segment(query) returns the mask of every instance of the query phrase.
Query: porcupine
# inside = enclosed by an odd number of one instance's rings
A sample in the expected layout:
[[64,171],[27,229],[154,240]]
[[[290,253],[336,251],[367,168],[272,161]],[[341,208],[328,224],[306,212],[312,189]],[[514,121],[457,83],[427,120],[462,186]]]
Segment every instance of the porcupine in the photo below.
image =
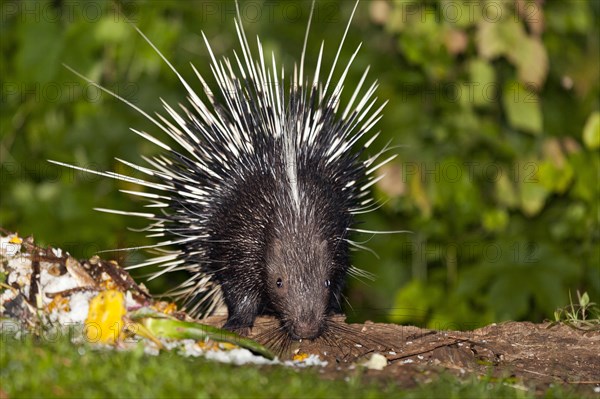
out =
[[[77,75],[132,107],[174,140],[182,149],[174,149],[147,132],[131,130],[162,148],[165,153],[151,158],[143,157],[149,166],[141,166],[116,158],[122,163],[151,177],[147,181],[111,172],[93,171],[62,163],[57,164],[139,184],[154,191],[125,191],[149,200],[150,206],[162,212],[127,212],[98,208],[102,211],[143,217],[150,220],[149,235],[169,237],[153,247],[176,247],[134,268],[156,264],[163,268],[158,274],[179,270],[188,270],[191,277],[172,293],[182,298],[190,314],[207,315],[224,302],[229,313],[224,328],[246,333],[259,315],[274,315],[279,322],[278,330],[292,339],[315,339],[329,330],[332,316],[341,312],[342,291],[347,275],[364,276],[364,272],[350,265],[350,246],[363,247],[349,238],[351,231],[370,232],[355,228],[354,215],[374,210],[375,204],[369,193],[370,187],[380,179],[373,174],[379,167],[393,159],[394,154],[376,164],[387,148],[364,160],[360,157],[380,133],[365,137],[379,120],[385,103],[377,106],[376,81],[363,91],[369,67],[364,72],[343,112],[339,109],[344,80],[359,49],[359,44],[336,82],[332,80],[345,38],[357,7],[356,1],[324,86],[319,79],[324,44],[320,48],[312,83],[304,76],[304,60],[314,5],[313,0],[299,66],[295,65],[286,95],[284,68],[279,77],[274,53],[267,67],[261,43],[257,37],[258,60],[254,58],[243,27],[238,4],[235,24],[242,55],[234,51],[235,63],[225,57],[217,61],[206,35],[202,35],[211,59],[211,67],[217,87],[217,96],[192,64],[208,101],[202,100],[166,58],[138,28],[133,26],[177,76],[187,92],[191,110],[182,105],[180,114],[163,100],[163,104],[172,121],[160,115],[155,118],[132,103],[67,67]],[[366,143],[355,149],[361,139]]]

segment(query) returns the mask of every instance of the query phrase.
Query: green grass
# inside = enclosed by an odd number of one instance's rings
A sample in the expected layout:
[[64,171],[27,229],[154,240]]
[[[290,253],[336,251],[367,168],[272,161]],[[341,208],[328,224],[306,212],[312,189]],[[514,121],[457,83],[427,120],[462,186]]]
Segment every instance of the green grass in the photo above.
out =
[[[158,356],[146,356],[141,350],[121,352],[74,345],[64,339],[49,343],[31,337],[19,340],[2,333],[0,356],[0,396],[12,398],[31,397],[91,398],[124,397],[139,398],[143,397],[234,398],[243,397],[288,398],[293,397],[330,398],[335,397],[398,398],[530,398],[532,394],[498,383],[473,379],[462,381],[453,377],[445,376],[433,382],[411,390],[403,390],[391,383],[383,384],[368,381],[362,370],[357,369],[349,379],[331,381],[320,378],[318,369],[297,370],[278,366],[235,366],[211,362],[198,358],[185,358],[173,353],[162,353]],[[567,397],[563,391],[547,391],[546,397]]]
[[554,314],[555,319],[555,323],[563,323],[574,328],[585,331],[600,330],[600,309],[596,303],[590,301],[587,291],[582,294],[577,290],[577,304],[574,303],[570,291],[569,294],[570,304],[562,308],[557,309]]

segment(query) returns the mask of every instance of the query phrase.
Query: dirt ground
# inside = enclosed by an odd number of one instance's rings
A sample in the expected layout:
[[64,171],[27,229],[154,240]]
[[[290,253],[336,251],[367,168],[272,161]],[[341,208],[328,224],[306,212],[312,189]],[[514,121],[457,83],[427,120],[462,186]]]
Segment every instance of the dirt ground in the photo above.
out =
[[[393,381],[402,387],[408,388],[433,380],[443,373],[451,373],[462,378],[472,375],[503,379],[518,388],[542,394],[549,386],[566,384],[589,394],[594,387],[600,387],[600,331],[584,332],[565,325],[537,324],[526,322],[509,322],[494,324],[472,331],[437,331],[408,326],[367,322],[363,324],[347,324],[348,329],[354,330],[356,334],[345,334],[337,340],[322,340],[300,343],[299,351],[318,355],[329,363],[323,372],[326,378],[339,378],[356,371],[358,365],[370,359],[374,353],[379,353],[387,358],[387,365],[381,370],[367,369],[366,377],[389,382]],[[255,327],[252,336],[260,336],[260,327]]]

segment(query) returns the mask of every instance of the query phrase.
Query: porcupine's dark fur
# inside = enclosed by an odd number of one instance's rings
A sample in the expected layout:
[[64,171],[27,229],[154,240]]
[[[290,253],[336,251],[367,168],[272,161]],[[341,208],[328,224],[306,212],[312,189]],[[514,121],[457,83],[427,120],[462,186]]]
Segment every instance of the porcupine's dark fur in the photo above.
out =
[[[304,48],[299,72],[295,66],[287,96],[284,91],[284,72],[279,79],[273,55],[271,67],[266,67],[262,47],[258,42],[259,60],[253,59],[238,11],[237,29],[242,52],[232,64],[227,58],[217,62],[206,38],[218,91],[217,97],[197,72],[209,104],[199,98],[160,52],[156,50],[177,75],[188,92],[191,111],[182,106],[181,114],[164,103],[171,120],[162,117],[154,118],[126,100],[121,99],[146,117],[178,143],[182,149],[176,151],[146,132],[133,131],[163,148],[166,155],[145,159],[150,168],[118,160],[153,178],[145,181],[109,172],[92,172],[133,182],[152,188],[155,192],[129,192],[149,199],[161,212],[132,214],[150,219],[149,233],[170,238],[154,247],[173,246],[177,248],[136,267],[158,264],[164,268],[159,274],[182,269],[191,271],[191,277],[177,291],[193,314],[208,314],[224,301],[229,312],[225,328],[245,332],[260,314],[272,314],[280,321],[280,329],[294,339],[313,339],[325,333],[330,315],[341,312],[341,294],[347,274],[361,275],[361,271],[350,266],[349,245],[362,246],[348,238],[355,214],[372,210],[367,188],[376,182],[373,172],[393,156],[373,166],[383,151],[364,161],[358,157],[375,139],[375,134],[360,150],[351,149],[379,119],[383,105],[373,110],[376,83],[361,92],[368,68],[342,114],[338,109],[343,81],[354,56],[347,64],[339,80],[331,87],[333,73],[340,49],[324,86],[318,79],[323,48],[322,45],[313,83],[304,78]],[[130,214],[124,212],[102,209],[111,212]]]

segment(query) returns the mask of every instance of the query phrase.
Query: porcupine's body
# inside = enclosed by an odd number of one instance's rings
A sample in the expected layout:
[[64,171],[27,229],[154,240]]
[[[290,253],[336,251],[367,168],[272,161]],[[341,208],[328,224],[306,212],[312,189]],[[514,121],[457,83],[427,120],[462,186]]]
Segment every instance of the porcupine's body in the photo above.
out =
[[[295,338],[312,338],[318,336],[322,327],[319,322],[324,316],[340,311],[340,293],[349,267],[348,244],[344,241],[351,223],[347,191],[335,181],[345,174],[360,175],[364,171],[328,167],[318,153],[299,152],[299,160],[293,173],[288,168],[285,138],[267,140],[261,159],[248,158],[243,170],[235,179],[237,184],[224,190],[206,228],[215,240],[207,250],[207,271],[213,273],[222,289],[229,314],[226,327],[236,329],[251,327],[257,314],[272,313],[288,323],[290,332]],[[291,183],[290,172],[297,181]]]
[[[165,155],[148,159],[149,168],[120,161],[154,178],[140,183],[156,192],[129,192],[149,199],[164,212],[133,214],[151,219],[149,231],[170,238],[157,246],[174,246],[178,248],[141,265],[160,264],[165,272],[184,269],[191,272],[191,278],[177,290],[193,313],[208,313],[224,300],[228,310],[227,328],[244,332],[252,325],[259,314],[272,314],[280,321],[281,329],[293,339],[316,338],[326,330],[328,317],[341,311],[341,293],[347,274],[360,272],[350,266],[349,245],[359,245],[348,239],[354,214],[369,210],[368,188],[377,180],[370,176],[378,166],[372,166],[380,154],[366,160],[358,158],[363,149],[352,150],[358,140],[366,134],[380,117],[381,106],[373,110],[375,83],[361,93],[367,70],[342,113],[339,109],[339,99],[344,79],[354,55],[336,83],[331,81],[340,50],[324,85],[319,78],[323,45],[312,83],[304,77],[304,49],[299,71],[295,66],[290,83],[286,82],[284,71],[278,73],[274,57],[267,63],[258,42],[258,59],[254,60],[238,14],[236,25],[242,51],[231,63],[227,58],[217,62],[205,37],[211,55],[213,72],[218,88],[210,88],[198,73],[208,101],[202,100],[171,66],[188,92],[191,109],[183,108],[180,114],[165,103],[165,108],[172,119],[154,118],[125,100],[175,140],[182,150],[175,150],[145,132],[135,132],[165,149]],[[140,182],[127,176],[97,172],[111,177]],[[371,137],[362,148],[368,147],[375,137]]]

